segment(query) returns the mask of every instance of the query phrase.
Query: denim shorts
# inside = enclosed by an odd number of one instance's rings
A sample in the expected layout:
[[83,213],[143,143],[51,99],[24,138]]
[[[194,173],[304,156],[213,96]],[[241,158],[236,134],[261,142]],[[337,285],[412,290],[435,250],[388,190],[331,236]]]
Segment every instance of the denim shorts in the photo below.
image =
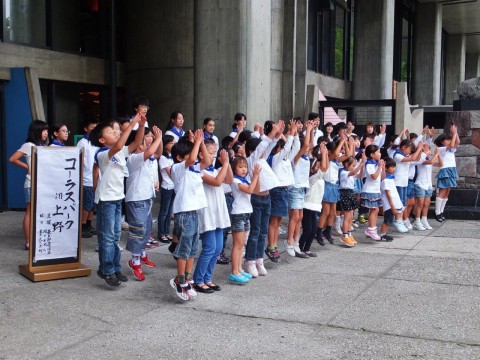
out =
[[293,186],[289,186],[288,189],[288,205],[289,209],[293,209],[295,210],[299,209],[303,209],[304,206],[305,188],[297,188]]
[[334,203],[338,203],[336,202],[340,200],[339,192],[339,188],[338,184],[333,184],[327,181],[325,181],[325,187],[323,199],[323,202]]
[[198,248],[199,236],[198,218],[197,211],[190,211],[186,212],[182,212],[174,214],[174,224],[173,235],[178,238],[178,244],[172,256],[183,259],[188,259],[195,256]]
[[28,204],[31,202],[31,189],[29,186],[28,188],[24,188],[24,195],[25,203]]
[[83,202],[82,209],[85,211],[92,211],[94,206],[94,196],[93,187],[87,186],[83,186]]
[[433,189],[424,189],[419,186],[415,184],[415,197],[420,198],[431,197],[433,193]]
[[288,216],[288,204],[289,206],[288,196],[289,192],[287,187],[278,187],[270,190],[271,202],[271,211],[270,216],[284,217]]
[[406,206],[407,202],[407,191],[408,187],[404,187],[396,186],[398,194],[399,194],[400,199],[402,202],[403,206]]
[[415,198],[415,185],[413,181],[409,180],[407,188],[407,199]]
[[251,214],[249,213],[245,213],[247,214],[232,214],[231,217],[231,228],[233,232],[238,232],[249,231],[250,229],[250,218]]

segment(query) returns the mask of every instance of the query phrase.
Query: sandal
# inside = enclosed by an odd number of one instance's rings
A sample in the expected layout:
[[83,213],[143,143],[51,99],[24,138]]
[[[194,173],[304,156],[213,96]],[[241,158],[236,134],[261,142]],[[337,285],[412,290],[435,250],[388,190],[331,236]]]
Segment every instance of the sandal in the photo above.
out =
[[205,283],[205,285],[214,291],[220,291],[221,289],[221,287],[213,283]]

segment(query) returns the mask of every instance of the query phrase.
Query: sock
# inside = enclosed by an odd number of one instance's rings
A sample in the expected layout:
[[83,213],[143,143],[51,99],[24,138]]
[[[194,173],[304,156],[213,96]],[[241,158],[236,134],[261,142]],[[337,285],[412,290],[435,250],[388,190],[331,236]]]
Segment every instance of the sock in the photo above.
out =
[[191,279],[192,279],[192,273],[188,272],[185,272],[185,280],[187,281]]
[[91,220],[87,220],[86,223],[87,228],[91,228],[92,227],[91,224],[92,221]]
[[443,199],[443,200],[441,204],[440,213],[443,214],[446,204],[448,200],[448,198],[447,198]]
[[421,220],[425,222],[426,220],[427,222],[427,216],[422,216]]
[[416,222],[420,222],[421,219],[416,217],[415,220]]
[[87,224],[82,224],[82,231],[86,231],[88,228]]
[[146,253],[145,249],[144,251],[143,249],[142,252],[141,257],[144,258],[147,256]]
[[349,236],[348,233],[343,233],[342,237],[343,236],[345,238],[347,238]]
[[133,265],[140,265],[140,255],[138,255],[132,254],[132,259]]
[[349,238],[351,236],[351,232],[349,232],[347,234]]
[[183,274],[178,274],[176,278],[177,283],[181,284],[185,283],[185,275]]
[[335,225],[340,225],[342,221],[341,220],[341,216],[336,216],[335,221]]
[[324,229],[324,234],[328,236],[326,237],[330,237],[331,231],[332,226],[326,226],[325,231]]
[[435,203],[435,213],[436,215],[440,215],[441,213],[441,207],[444,199],[442,198],[437,197]]
[[317,227],[316,236],[316,238],[320,240],[321,238],[322,240],[322,228]]
[[382,237],[387,234],[385,233],[380,233],[379,236]]

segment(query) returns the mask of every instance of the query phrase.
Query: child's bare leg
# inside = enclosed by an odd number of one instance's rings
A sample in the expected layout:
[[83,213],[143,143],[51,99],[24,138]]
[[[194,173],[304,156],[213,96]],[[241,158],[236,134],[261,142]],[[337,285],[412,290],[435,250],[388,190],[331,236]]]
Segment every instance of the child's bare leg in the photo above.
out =
[[239,274],[239,269],[241,269],[241,265],[242,249],[244,245],[244,239],[246,232],[232,232],[233,242],[232,250],[231,254],[232,272],[235,276]]
[[370,208],[370,211],[368,219],[369,227],[371,228],[375,228],[377,227],[377,223],[376,225],[379,209],[380,208]]

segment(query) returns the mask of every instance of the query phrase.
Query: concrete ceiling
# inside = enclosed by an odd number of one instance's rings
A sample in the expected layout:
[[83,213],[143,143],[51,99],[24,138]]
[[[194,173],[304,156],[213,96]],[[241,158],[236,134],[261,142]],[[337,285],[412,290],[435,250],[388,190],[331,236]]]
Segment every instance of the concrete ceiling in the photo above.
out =
[[467,53],[475,53],[480,54],[480,1],[476,0],[418,0],[419,3],[441,3],[443,6],[443,21],[442,26],[445,31],[450,34],[466,34],[466,49]]

